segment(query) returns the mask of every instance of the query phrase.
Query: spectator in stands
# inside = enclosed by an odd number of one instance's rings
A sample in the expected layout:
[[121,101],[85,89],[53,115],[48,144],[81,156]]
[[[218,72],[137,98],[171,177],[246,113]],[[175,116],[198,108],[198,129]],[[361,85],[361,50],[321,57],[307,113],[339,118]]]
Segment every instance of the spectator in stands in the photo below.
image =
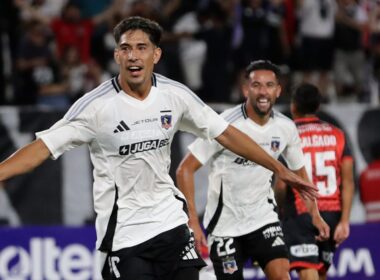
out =
[[366,212],[366,222],[380,222],[380,140],[372,145],[372,149],[373,160],[361,174],[360,177],[360,196],[365,208]]
[[229,102],[230,100],[233,70],[232,56],[233,52],[232,42],[233,36],[233,27],[229,21],[228,14],[223,8],[221,4],[217,1],[210,1],[209,5],[200,11],[199,17],[200,15],[201,28],[198,32],[194,34],[194,38],[203,40],[207,44],[207,49],[205,59],[202,70],[202,85],[203,87],[199,94],[204,101],[209,102]]
[[[52,1],[44,0],[14,0],[15,4],[19,6],[19,7],[25,4],[26,3],[25,5],[30,5],[31,9],[43,15],[48,18],[52,18],[59,17],[61,13],[62,9],[67,2],[67,0],[56,0]],[[20,16],[23,22],[27,22],[34,18],[34,13],[36,12],[31,12],[30,9],[22,9]]]
[[110,78],[110,75],[105,73],[100,65],[93,58],[87,63],[85,64],[81,62],[80,57],[78,50],[74,47],[68,47],[65,51],[63,55],[63,59],[61,61],[61,67],[63,76],[65,77],[68,83],[68,90],[72,101],[75,101],[85,93],[96,87],[103,82]]
[[335,21],[336,5],[335,0],[298,0],[299,31],[301,40],[302,63],[301,67],[304,75],[304,81],[313,83],[318,86],[319,89],[324,97],[324,101],[327,101],[327,90],[331,82],[329,78],[329,75],[332,69],[333,56],[334,52],[334,45],[333,41]]
[[67,86],[60,72],[59,66],[52,51],[50,49],[48,44],[49,40],[47,30],[47,26],[41,22],[33,20],[28,24],[26,33],[24,37],[21,41],[16,62],[16,68],[17,74],[15,78],[15,104],[34,104],[47,105],[60,108],[66,108],[69,104],[69,100],[67,94]]
[[367,29],[368,23],[368,17],[366,11],[359,4],[357,0],[337,0],[338,7],[336,15],[335,38],[335,47],[334,76],[337,96],[344,96],[352,94],[361,100],[364,98],[365,70],[366,63],[363,42],[363,32]]
[[68,47],[72,46],[78,49],[82,62],[88,62],[91,56],[91,40],[95,26],[103,22],[114,14],[118,10],[119,1],[115,1],[109,8],[101,13],[96,15],[89,19],[83,19],[81,15],[81,11],[77,5],[69,0],[63,8],[61,17],[52,18],[47,16],[36,9],[24,0],[15,0],[22,11],[28,11],[33,19],[37,19],[47,24],[49,23],[55,37],[58,56],[62,57],[64,50]]

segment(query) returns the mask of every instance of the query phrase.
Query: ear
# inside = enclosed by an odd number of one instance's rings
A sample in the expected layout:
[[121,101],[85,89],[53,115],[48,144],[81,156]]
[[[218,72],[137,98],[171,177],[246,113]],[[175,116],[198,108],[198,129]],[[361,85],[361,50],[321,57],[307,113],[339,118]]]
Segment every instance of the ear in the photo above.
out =
[[120,62],[119,53],[116,47],[114,50],[114,59],[115,61],[119,66]]
[[247,98],[248,98],[249,88],[248,82],[249,81],[245,80],[241,83],[241,92],[242,92],[244,97]]
[[154,64],[157,64],[159,61],[161,57],[162,52],[161,48],[157,47],[154,50],[153,59]]
[[277,90],[276,97],[277,98],[279,98],[280,94],[281,96],[282,89],[281,85],[279,85]]

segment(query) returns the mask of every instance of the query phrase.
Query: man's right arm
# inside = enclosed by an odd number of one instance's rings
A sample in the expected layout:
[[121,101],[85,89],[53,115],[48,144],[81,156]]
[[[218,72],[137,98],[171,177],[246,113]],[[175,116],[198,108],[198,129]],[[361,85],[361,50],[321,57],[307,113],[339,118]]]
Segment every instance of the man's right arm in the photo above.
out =
[[202,163],[198,161],[192,153],[188,153],[182,161],[178,167],[176,173],[177,184],[179,188],[184,195],[186,199],[189,213],[189,224],[190,228],[194,231],[195,245],[200,253],[202,245],[207,247],[207,242],[199,221],[199,220],[195,204],[194,193],[195,195],[194,186],[194,175],[197,170],[202,166]]
[[17,151],[5,160],[0,163],[0,181],[3,181],[17,175],[25,173],[33,169],[38,166],[43,162],[50,156],[50,152],[46,145],[41,139],[38,139],[28,144]]

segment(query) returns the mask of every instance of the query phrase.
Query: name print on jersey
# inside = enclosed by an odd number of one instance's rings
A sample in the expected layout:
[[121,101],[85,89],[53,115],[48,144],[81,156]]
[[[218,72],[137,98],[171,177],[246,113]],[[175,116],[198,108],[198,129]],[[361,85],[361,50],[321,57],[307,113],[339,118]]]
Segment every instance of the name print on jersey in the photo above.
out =
[[336,138],[334,135],[314,135],[310,136],[303,136],[302,139],[302,147],[315,147],[332,146],[336,146],[337,143]]
[[157,149],[165,146],[169,145],[169,139],[156,139],[154,140],[148,140],[140,142],[130,144],[121,146],[119,148],[119,154],[122,155],[126,155],[135,154],[141,152]]

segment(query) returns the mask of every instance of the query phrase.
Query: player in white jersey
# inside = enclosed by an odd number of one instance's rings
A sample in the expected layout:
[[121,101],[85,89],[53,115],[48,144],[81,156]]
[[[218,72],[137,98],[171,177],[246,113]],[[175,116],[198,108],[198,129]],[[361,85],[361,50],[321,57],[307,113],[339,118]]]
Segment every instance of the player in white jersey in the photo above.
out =
[[[208,234],[208,243],[211,257],[217,279],[243,279],[243,267],[247,260],[257,261],[265,273],[268,279],[289,279],[289,265],[287,249],[284,242],[283,234],[276,211],[276,204],[271,185],[273,172],[264,167],[257,164],[226,149],[217,142],[198,138],[189,147],[190,151],[177,169],[177,181],[181,190],[185,195],[189,204],[190,226],[194,230],[197,248],[206,244],[206,239],[201,229],[194,203],[194,173],[203,165],[210,161],[209,184],[207,202],[204,218],[205,229]],[[269,61],[258,60],[251,63],[246,69],[246,83],[243,89],[246,98],[246,102],[222,113],[221,116],[232,125],[245,133],[254,140],[272,157],[277,159],[280,155],[284,157],[290,169],[304,178],[307,178],[300,139],[295,124],[288,118],[271,108],[282,91],[279,82],[280,69]],[[315,203],[309,202],[309,209],[314,218],[314,224],[318,229],[321,235],[328,235],[329,228],[320,216]]]
[[305,197],[315,198],[316,189],[313,185],[292,173],[280,163],[267,155],[257,144],[244,134],[230,126],[185,86],[153,72],[154,65],[159,61],[161,54],[159,46],[162,30],[158,23],[139,17],[131,17],[121,21],[114,29],[116,45],[114,57],[121,73],[114,78],[105,82],[78,100],[69,110],[64,117],[48,130],[37,133],[37,139],[19,150],[0,164],[0,181],[28,171],[38,166],[50,156],[55,160],[64,152],[83,144],[88,145],[94,169],[93,197],[96,214],[97,247],[106,256],[102,274],[104,279],[137,279],[141,280],[198,279],[198,268],[204,264],[195,250],[187,223],[186,204],[183,194],[177,189],[169,175],[170,157],[170,146],[176,131],[181,130],[191,132],[207,139],[215,139],[235,152],[272,170],[289,184],[298,187]]

